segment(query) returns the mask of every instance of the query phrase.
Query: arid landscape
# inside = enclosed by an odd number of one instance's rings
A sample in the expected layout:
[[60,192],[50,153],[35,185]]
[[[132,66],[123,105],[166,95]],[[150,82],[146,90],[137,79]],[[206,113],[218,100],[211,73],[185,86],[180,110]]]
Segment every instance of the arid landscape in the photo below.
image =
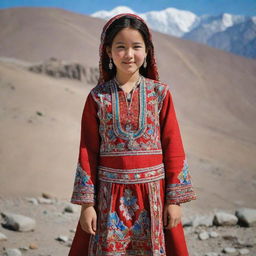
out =
[[[66,255],[79,217],[79,205],[71,213],[64,210],[71,197],[79,145],[81,116],[86,96],[93,87],[98,65],[98,50],[101,30],[105,22],[99,19],[77,14],[60,9],[48,8],[14,8],[0,10],[0,141],[0,212],[10,212],[27,216],[35,219],[37,223],[34,231],[24,232],[12,231],[0,225],[0,232],[9,237],[0,241],[0,253],[4,253],[4,248],[20,248],[35,244],[37,249],[23,249],[22,255],[61,256]],[[197,200],[182,205],[184,224],[190,217],[210,215],[220,211],[234,214],[237,209],[244,208],[256,209],[256,167],[255,163],[256,149],[256,103],[256,60],[248,59],[193,42],[153,32],[153,37],[161,81],[169,84],[173,98],[194,187],[198,197]],[[240,255],[239,249],[247,248],[252,256],[256,255],[256,237],[255,223],[250,227],[243,227],[237,224],[215,226],[201,224],[197,226],[188,225],[185,229],[191,256],[204,255],[210,251],[225,255],[222,249],[226,247],[234,247],[238,250],[231,255]],[[29,69],[43,63],[48,63],[50,58],[55,58],[59,65],[70,64],[71,68],[77,63],[86,69],[81,79],[64,77],[63,73],[53,76],[56,72],[52,66],[52,72],[35,73]],[[202,240],[198,238],[198,234],[205,229],[219,233],[219,237]],[[37,202],[43,192],[54,196],[51,202]],[[60,242],[55,239],[60,235],[67,236],[68,240]],[[36,199],[29,202],[28,198]]]

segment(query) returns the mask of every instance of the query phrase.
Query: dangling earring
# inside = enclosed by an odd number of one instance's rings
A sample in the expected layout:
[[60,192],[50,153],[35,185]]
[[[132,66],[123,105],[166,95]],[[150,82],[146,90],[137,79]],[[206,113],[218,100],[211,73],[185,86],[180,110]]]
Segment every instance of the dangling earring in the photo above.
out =
[[144,60],[143,67],[146,68],[147,66],[146,57]]
[[109,68],[111,71],[113,67],[112,59],[110,57]]

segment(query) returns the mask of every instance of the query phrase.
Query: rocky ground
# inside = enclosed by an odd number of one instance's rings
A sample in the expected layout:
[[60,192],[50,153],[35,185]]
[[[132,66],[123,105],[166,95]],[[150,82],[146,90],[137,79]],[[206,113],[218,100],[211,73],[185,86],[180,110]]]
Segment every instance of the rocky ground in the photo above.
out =
[[[0,255],[6,255],[17,256],[21,255],[34,256],[60,256],[67,255],[73,238],[80,210],[80,206],[70,204],[68,201],[56,199],[45,194],[39,198],[26,198],[8,199],[0,198],[1,223],[0,230]],[[256,238],[255,215],[255,210],[247,212],[240,212],[244,216],[237,218],[235,215],[235,208],[233,213],[229,211],[225,213],[218,213],[214,211],[199,215],[184,207],[183,212],[183,222],[188,248],[191,256],[245,255],[256,256]],[[19,214],[32,219],[18,219],[19,226],[12,223],[8,227],[11,217],[18,217],[12,214]],[[250,227],[240,226],[244,224],[240,220],[246,217]]]

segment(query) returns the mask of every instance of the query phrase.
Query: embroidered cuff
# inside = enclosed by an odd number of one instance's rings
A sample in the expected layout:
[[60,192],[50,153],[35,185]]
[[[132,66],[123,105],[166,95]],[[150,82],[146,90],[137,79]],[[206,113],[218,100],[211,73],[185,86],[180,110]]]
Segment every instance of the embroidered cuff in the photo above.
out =
[[75,181],[74,184],[73,193],[71,199],[71,203],[76,204],[94,203],[93,204],[95,203],[95,188],[93,184],[91,184],[91,180],[89,175],[84,171],[79,163],[78,163],[76,171]]
[[191,184],[169,184],[168,186],[167,184],[166,195],[166,204],[178,204],[187,202],[196,199],[196,195]]

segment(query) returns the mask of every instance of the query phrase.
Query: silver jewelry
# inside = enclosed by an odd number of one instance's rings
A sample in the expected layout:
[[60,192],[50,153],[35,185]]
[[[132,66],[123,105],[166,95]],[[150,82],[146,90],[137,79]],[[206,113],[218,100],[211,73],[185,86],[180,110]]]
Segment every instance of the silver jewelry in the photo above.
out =
[[146,68],[147,67],[147,63],[146,58],[144,60],[143,67]]
[[[139,84],[140,84],[142,77],[141,75],[140,75],[138,80],[137,80],[135,84],[132,88],[132,90]],[[118,87],[122,87],[118,81],[116,77],[115,75],[114,80],[118,86]]]
[[112,59],[110,57],[109,68],[111,71],[113,67]]

